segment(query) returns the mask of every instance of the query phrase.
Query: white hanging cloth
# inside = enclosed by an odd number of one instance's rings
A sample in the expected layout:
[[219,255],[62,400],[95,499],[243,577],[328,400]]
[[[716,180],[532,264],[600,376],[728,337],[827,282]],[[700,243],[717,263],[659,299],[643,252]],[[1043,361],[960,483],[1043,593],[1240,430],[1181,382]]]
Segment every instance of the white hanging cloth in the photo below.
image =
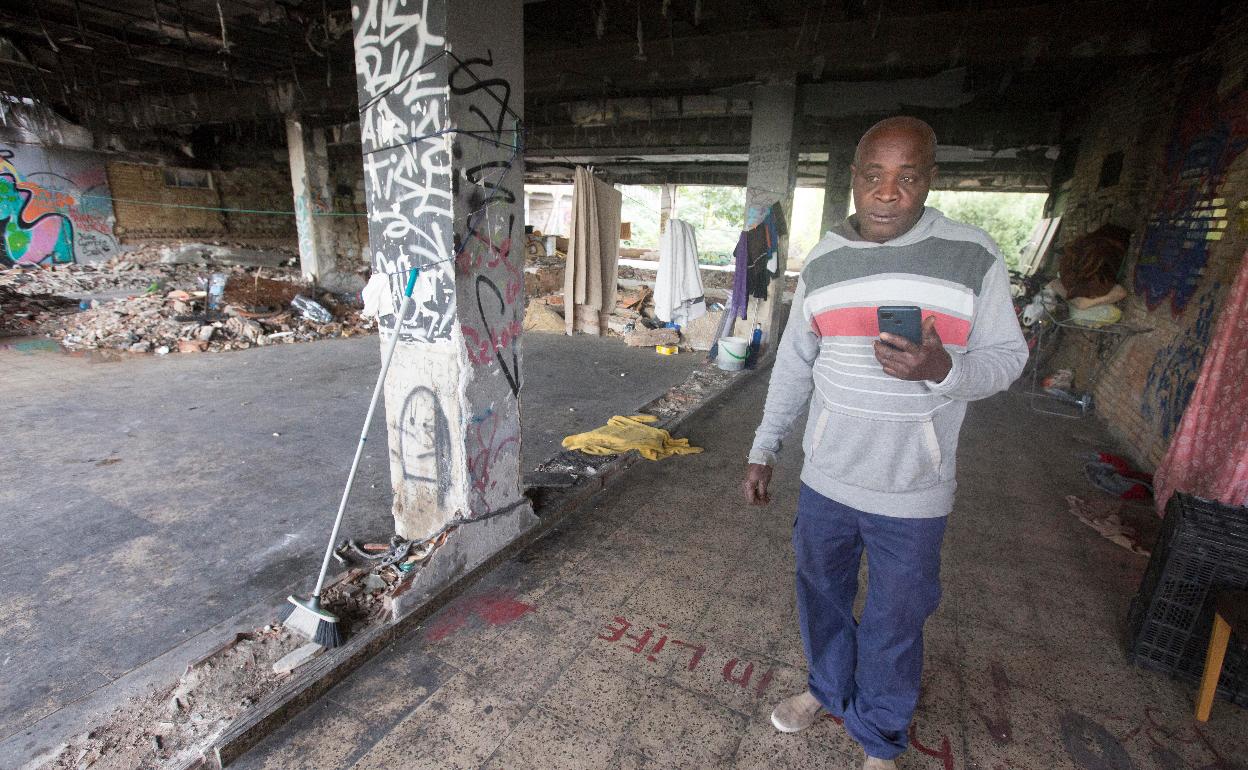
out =
[[675,323],[683,328],[706,313],[703,287],[699,270],[695,229],[688,223],[676,218],[668,221],[668,228],[660,237],[660,258],[656,282],[654,300],[656,316],[662,321]]

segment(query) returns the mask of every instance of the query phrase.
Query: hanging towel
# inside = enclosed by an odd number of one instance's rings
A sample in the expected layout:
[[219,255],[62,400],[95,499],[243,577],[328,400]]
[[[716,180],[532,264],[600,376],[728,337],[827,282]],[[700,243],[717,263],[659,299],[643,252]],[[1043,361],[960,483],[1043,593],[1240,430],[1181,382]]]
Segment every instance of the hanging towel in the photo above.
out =
[[1159,514],[1164,515],[1166,502],[1176,489],[1233,506],[1248,506],[1248,421],[1244,417],[1244,405],[1248,403],[1248,257],[1247,253],[1242,259],[1238,275],[1220,313],[1211,342],[1205,354],[1197,381],[1178,428],[1155,474],[1155,499]]
[[578,166],[574,173],[573,209],[564,285],[566,334],[579,331],[597,336],[605,333],[607,318],[614,308],[616,301],[622,195],[611,186],[593,177],[588,168]]
[[606,425],[592,431],[567,437],[562,442],[563,447],[570,450],[575,449],[591,455],[606,455],[619,454],[636,449],[645,459],[658,460],[674,455],[701,453],[704,448],[691,446],[687,438],[673,439],[668,431],[651,427],[647,423],[656,422],[658,418],[651,415],[635,415],[631,417],[612,416]]
[[703,287],[699,270],[695,230],[688,222],[672,218],[668,223],[667,229],[660,237],[660,257],[654,296],[655,312],[660,321],[675,323],[683,328],[706,313]]

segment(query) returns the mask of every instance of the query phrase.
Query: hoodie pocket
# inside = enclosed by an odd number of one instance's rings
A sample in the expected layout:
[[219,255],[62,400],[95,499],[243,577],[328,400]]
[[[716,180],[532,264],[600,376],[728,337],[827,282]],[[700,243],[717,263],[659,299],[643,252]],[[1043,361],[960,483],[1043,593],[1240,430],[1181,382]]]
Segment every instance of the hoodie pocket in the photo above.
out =
[[813,426],[816,434],[810,437],[806,460],[818,471],[842,483],[882,492],[909,492],[930,487],[939,483],[942,453],[933,421],[930,417],[909,421],[879,420],[852,416],[821,408]]

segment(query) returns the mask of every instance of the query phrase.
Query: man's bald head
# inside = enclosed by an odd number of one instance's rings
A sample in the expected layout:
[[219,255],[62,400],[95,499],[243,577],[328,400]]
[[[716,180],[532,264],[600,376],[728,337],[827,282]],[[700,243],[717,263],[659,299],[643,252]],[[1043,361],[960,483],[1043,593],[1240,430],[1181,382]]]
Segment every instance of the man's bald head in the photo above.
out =
[[927,196],[936,174],[935,157],[936,135],[928,124],[914,117],[895,117],[881,121],[867,131],[858,144],[852,166],[853,190],[859,235],[868,240],[884,243],[909,231],[921,218]]
[[935,164],[937,137],[931,126],[921,119],[908,116],[896,116],[879,121],[865,132],[857,145],[854,158],[855,165],[860,163],[862,155],[870,146],[884,137],[905,139],[916,143],[916,147],[929,166]]

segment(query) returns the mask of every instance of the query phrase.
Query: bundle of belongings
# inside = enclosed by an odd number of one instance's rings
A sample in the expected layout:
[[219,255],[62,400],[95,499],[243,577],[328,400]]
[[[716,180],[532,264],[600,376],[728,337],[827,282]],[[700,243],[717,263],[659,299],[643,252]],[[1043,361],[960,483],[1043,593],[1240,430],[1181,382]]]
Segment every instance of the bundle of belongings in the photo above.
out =
[[1122,311],[1114,305],[1127,296],[1126,290],[1117,283],[1117,276],[1126,255],[1130,231],[1117,225],[1107,224],[1077,239],[1063,248],[1059,260],[1059,278],[1049,284],[1051,289],[1069,303],[1071,321],[1089,326],[1102,326],[1120,321]]

